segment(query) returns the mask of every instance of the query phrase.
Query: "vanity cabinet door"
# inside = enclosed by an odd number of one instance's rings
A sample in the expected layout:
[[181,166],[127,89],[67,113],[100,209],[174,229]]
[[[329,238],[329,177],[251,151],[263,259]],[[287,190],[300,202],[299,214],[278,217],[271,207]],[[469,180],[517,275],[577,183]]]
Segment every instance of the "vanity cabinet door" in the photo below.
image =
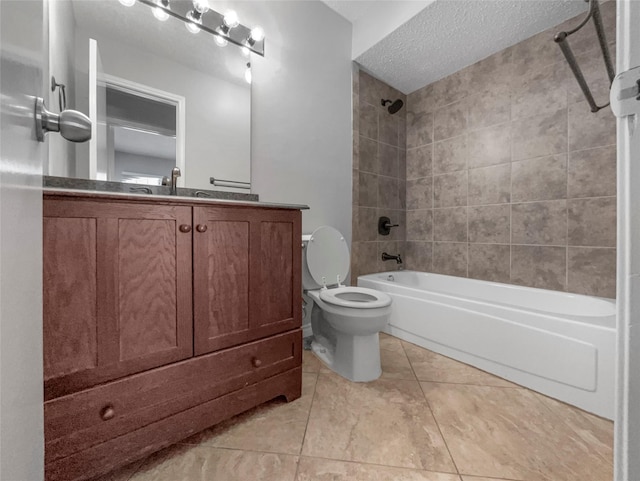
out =
[[194,351],[196,355],[202,354],[299,327],[301,323],[300,247],[301,231],[300,211],[269,209],[218,207],[194,207]]
[[60,200],[44,198],[44,313],[44,354],[45,398],[49,399],[130,374],[166,364],[192,356],[192,258],[191,207],[78,200]]

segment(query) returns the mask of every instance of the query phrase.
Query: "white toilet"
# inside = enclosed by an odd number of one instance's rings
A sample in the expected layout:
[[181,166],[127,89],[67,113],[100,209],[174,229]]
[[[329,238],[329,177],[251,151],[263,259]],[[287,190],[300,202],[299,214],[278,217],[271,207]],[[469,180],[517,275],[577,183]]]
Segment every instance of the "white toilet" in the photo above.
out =
[[379,332],[385,328],[390,318],[392,300],[389,295],[379,291],[358,287],[346,287],[341,284],[349,272],[350,258],[347,242],[339,231],[329,226],[321,226],[309,235],[303,235],[302,278],[305,299],[314,305],[307,305],[307,310],[311,309],[311,324],[314,337],[311,347],[313,351],[329,368],[349,380],[363,382],[375,380],[381,375],[379,340]]

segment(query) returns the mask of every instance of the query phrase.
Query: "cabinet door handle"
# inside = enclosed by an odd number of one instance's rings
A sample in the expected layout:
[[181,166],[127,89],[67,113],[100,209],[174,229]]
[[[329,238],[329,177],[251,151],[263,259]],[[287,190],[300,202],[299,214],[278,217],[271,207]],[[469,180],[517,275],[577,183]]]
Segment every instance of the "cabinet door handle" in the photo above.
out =
[[199,224],[196,226],[196,230],[201,233],[202,233],[206,232],[207,228],[207,225],[203,224]]
[[100,412],[100,416],[102,420],[107,421],[115,417],[115,410],[112,404],[108,404],[104,406]]
[[262,365],[262,361],[256,357],[253,357],[252,360],[252,365],[257,368],[261,366]]
[[180,232],[185,233],[187,233],[191,231],[191,226],[187,224],[183,224],[179,226],[179,228]]

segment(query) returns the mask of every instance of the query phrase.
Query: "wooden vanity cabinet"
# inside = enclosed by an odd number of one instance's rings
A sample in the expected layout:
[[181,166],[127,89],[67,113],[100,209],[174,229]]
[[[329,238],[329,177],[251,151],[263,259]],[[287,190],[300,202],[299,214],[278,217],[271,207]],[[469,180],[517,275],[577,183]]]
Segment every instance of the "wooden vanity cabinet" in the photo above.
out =
[[[45,199],[43,214],[43,295],[45,399],[49,399],[127,375],[191,357],[193,353],[191,208],[183,206]],[[189,226],[189,232],[181,232],[180,226]]]
[[299,323],[296,314],[301,311],[300,280],[300,228],[294,211],[284,211],[252,210],[222,207],[194,207],[194,351],[196,355],[203,354],[298,327]]
[[69,193],[44,195],[44,262],[45,468],[47,481],[79,481],[98,476],[174,443],[223,420],[282,394],[290,401],[300,397],[302,350],[300,281],[301,256],[301,215],[299,210],[215,204],[199,201],[127,201],[104,195],[84,196]]

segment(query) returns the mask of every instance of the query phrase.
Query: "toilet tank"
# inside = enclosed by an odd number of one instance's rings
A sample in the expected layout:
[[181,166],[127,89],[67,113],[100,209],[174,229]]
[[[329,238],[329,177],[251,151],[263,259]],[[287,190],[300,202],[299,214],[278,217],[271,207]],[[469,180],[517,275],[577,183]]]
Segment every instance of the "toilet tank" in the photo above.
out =
[[349,247],[343,235],[335,228],[328,226],[320,226],[310,234],[302,235],[302,242],[303,249],[302,258],[302,282],[304,290],[320,289],[323,285],[322,280],[324,276],[327,286],[337,285],[339,275],[340,282],[344,283],[349,271],[350,263]]

